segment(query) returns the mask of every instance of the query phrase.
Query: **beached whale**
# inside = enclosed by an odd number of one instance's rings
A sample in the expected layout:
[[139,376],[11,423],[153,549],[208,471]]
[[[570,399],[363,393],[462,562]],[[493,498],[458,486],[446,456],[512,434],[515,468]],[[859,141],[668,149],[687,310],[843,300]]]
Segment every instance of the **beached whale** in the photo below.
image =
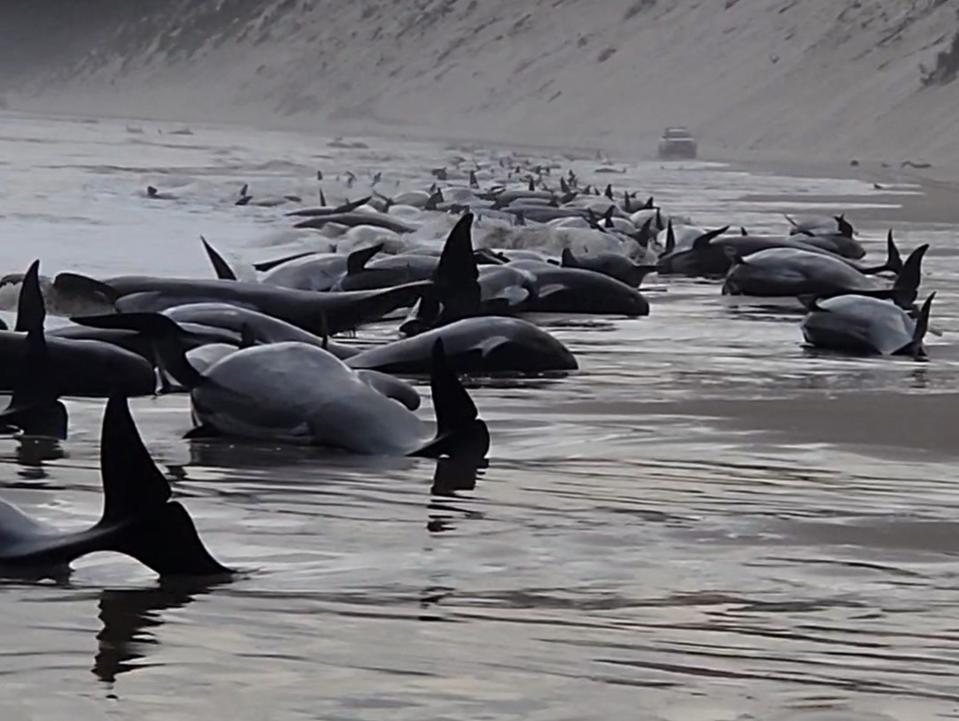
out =
[[211,365],[203,374],[187,372],[177,378],[191,389],[192,410],[199,427],[194,435],[223,435],[325,446],[362,454],[439,456],[483,458],[489,447],[489,434],[471,399],[450,368],[440,339],[433,344],[431,382],[437,425],[435,434],[410,410],[373,388],[360,374],[321,348],[301,343],[281,343],[240,350]]
[[802,332],[807,342],[815,347],[857,354],[873,354],[884,355],[905,354],[921,357],[925,356],[923,339],[928,329],[930,311],[935,292],[928,297],[915,318],[891,301],[853,294],[838,296],[814,302],[802,325]]
[[[35,261],[23,277],[15,331],[0,331],[0,391],[11,391],[24,384],[45,385],[54,396],[108,397],[118,393],[127,396],[152,395],[156,389],[156,379],[152,364],[141,355],[114,344],[92,339],[77,339],[44,333],[43,326],[46,313],[39,282],[39,261]],[[42,338],[46,360],[41,369],[35,361],[36,356],[31,354],[30,332]]]
[[929,245],[923,245],[913,251],[903,265],[903,269],[891,286],[884,280],[863,274],[838,258],[793,248],[773,248],[757,252],[743,258],[736,258],[735,263],[727,275],[723,288],[724,294],[762,296],[804,296],[825,297],[852,293],[877,297],[897,299],[897,303],[908,305],[915,301],[921,274],[921,261]]
[[143,444],[124,398],[117,396],[108,401],[104,415],[100,445],[101,457],[100,461],[104,500],[102,517],[92,527],[79,531],[61,531],[31,518],[10,504],[0,501],[0,575],[41,577],[60,576],[68,572],[70,562],[89,553],[111,551],[131,556],[162,576],[205,576],[230,574],[230,570],[214,559],[200,539],[190,515],[179,502],[171,501],[171,490],[168,482],[156,466]]
[[356,369],[374,369],[390,373],[424,374],[429,372],[432,362],[432,349],[437,339],[442,339],[448,363],[455,372],[475,374],[510,372],[531,373],[550,371],[575,370],[578,366],[571,352],[549,333],[522,319],[498,317],[480,317],[463,319],[418,335],[366,350],[347,360],[347,365]]

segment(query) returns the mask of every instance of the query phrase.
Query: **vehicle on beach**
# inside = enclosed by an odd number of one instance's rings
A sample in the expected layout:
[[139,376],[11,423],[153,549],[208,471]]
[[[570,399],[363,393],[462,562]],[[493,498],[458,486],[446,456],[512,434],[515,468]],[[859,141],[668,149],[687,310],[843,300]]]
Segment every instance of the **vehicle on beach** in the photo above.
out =
[[667,127],[658,145],[658,158],[663,159],[672,159],[683,158],[688,159],[697,157],[697,144],[691,133],[685,126]]

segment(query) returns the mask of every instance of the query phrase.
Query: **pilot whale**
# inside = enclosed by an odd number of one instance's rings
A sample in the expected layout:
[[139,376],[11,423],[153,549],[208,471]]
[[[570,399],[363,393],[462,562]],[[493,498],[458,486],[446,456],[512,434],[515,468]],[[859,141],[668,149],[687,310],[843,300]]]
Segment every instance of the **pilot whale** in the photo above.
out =
[[479,419],[476,407],[452,370],[439,339],[433,345],[431,383],[437,426],[435,436],[416,415],[399,403],[384,396],[355,371],[323,349],[300,343],[281,343],[240,350],[214,363],[203,374],[187,371],[178,379],[190,388],[193,413],[201,429],[192,435],[225,435],[331,447],[362,454],[466,457],[483,458],[489,448],[489,435],[485,423]]
[[361,352],[347,360],[347,366],[358,369],[374,369],[390,373],[404,373],[419,374],[429,372],[433,345],[437,339],[442,339],[448,362],[454,370],[471,374],[505,372],[533,373],[551,371],[575,370],[578,364],[572,354],[562,343],[547,332],[523,319],[502,317],[482,317],[463,319],[409,338],[399,340]]
[[40,378],[40,371],[29,355],[29,333],[39,334],[43,341],[47,358],[42,379],[57,396],[106,397],[118,393],[128,396],[152,395],[157,384],[152,364],[140,355],[113,344],[89,339],[76,339],[44,333],[43,328],[46,312],[39,282],[39,261],[35,261],[23,277],[15,331],[0,331],[0,390],[14,390],[30,378]]
[[230,570],[216,561],[203,544],[188,512],[179,502],[171,501],[171,488],[144,446],[132,418],[125,398],[116,395],[108,401],[104,416],[101,438],[101,472],[104,500],[102,516],[96,524],[85,530],[63,532],[29,517],[13,505],[0,501],[0,574],[16,576],[60,576],[67,572],[72,561],[86,554],[99,551],[113,551],[133,557],[162,576],[205,576],[230,574]]
[[923,339],[928,329],[930,310],[935,293],[931,293],[915,318],[891,301],[853,294],[838,296],[813,302],[809,313],[802,322],[802,330],[806,341],[812,346],[851,353],[887,355],[908,354],[918,358],[926,355]]
[[260,283],[218,279],[212,280],[142,276],[124,276],[106,280],[99,284],[110,287],[117,296],[115,306],[119,312],[159,312],[174,306],[204,302],[228,303],[273,316],[313,333],[335,333],[353,329],[364,323],[374,321],[399,308],[411,306],[432,283],[426,281],[377,290],[329,293],[294,290]]

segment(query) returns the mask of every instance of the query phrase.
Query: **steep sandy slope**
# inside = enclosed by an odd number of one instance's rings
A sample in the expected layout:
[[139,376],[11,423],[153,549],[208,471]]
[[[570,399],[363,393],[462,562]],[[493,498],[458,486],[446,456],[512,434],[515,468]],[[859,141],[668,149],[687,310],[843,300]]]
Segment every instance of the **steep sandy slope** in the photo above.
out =
[[959,82],[923,87],[919,63],[935,67],[937,52],[949,46],[958,29],[957,2],[938,0],[365,0],[359,2],[286,0],[229,0],[148,4],[92,0],[85,11],[50,16],[40,0],[19,13],[6,9],[0,32],[2,81],[12,106],[167,118],[227,120],[314,128],[613,147],[638,155],[648,152],[664,124],[689,124],[702,138],[705,151],[728,155],[750,149],[789,156],[915,158],[959,162],[956,121],[959,104]]

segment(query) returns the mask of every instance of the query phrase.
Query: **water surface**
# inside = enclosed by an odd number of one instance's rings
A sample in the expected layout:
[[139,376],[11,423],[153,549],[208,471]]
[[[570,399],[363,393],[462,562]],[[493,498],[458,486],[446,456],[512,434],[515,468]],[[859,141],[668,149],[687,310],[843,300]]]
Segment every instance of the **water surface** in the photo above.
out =
[[[904,248],[931,242],[924,291],[938,290],[929,360],[849,359],[803,350],[796,305],[723,298],[716,283],[649,278],[650,317],[641,319],[540,317],[577,355],[582,370],[568,377],[476,381],[472,393],[494,436],[489,466],[473,473],[423,460],[359,458],[306,449],[182,441],[191,421],[185,397],[135,400],[133,409],[147,443],[219,559],[246,572],[232,583],[162,585],[133,561],[104,553],[83,559],[63,584],[6,582],[0,588],[0,718],[39,718],[440,719],[953,719],[959,708],[959,532],[951,429],[959,380],[956,292],[959,271],[953,226],[913,223],[896,228]],[[282,208],[234,207],[231,202],[244,181],[257,193],[316,195],[316,172],[384,173],[384,181],[405,188],[463,149],[370,139],[368,149],[332,149],[319,136],[198,126],[190,136],[171,136],[173,127],[144,123],[139,134],[119,122],[1,116],[0,120],[0,270],[21,271],[36,256],[46,271],[210,276],[197,236],[203,233],[234,259],[259,260],[276,254],[262,239],[283,225]],[[581,178],[648,190],[668,208],[706,225],[733,223],[761,233],[783,230],[782,212],[846,210],[862,230],[872,256],[881,256],[885,229],[869,220],[879,208],[887,214],[919,188],[895,187],[880,191],[861,181],[751,173],[716,164],[622,163],[626,175],[594,175],[596,160],[572,161]],[[0,439],[0,494],[33,515],[64,528],[87,525],[99,516],[98,443],[101,403],[70,400],[71,438],[56,446]],[[157,204],[142,197],[148,182],[178,195],[178,201]],[[361,341],[390,337],[391,324],[362,330]]]

